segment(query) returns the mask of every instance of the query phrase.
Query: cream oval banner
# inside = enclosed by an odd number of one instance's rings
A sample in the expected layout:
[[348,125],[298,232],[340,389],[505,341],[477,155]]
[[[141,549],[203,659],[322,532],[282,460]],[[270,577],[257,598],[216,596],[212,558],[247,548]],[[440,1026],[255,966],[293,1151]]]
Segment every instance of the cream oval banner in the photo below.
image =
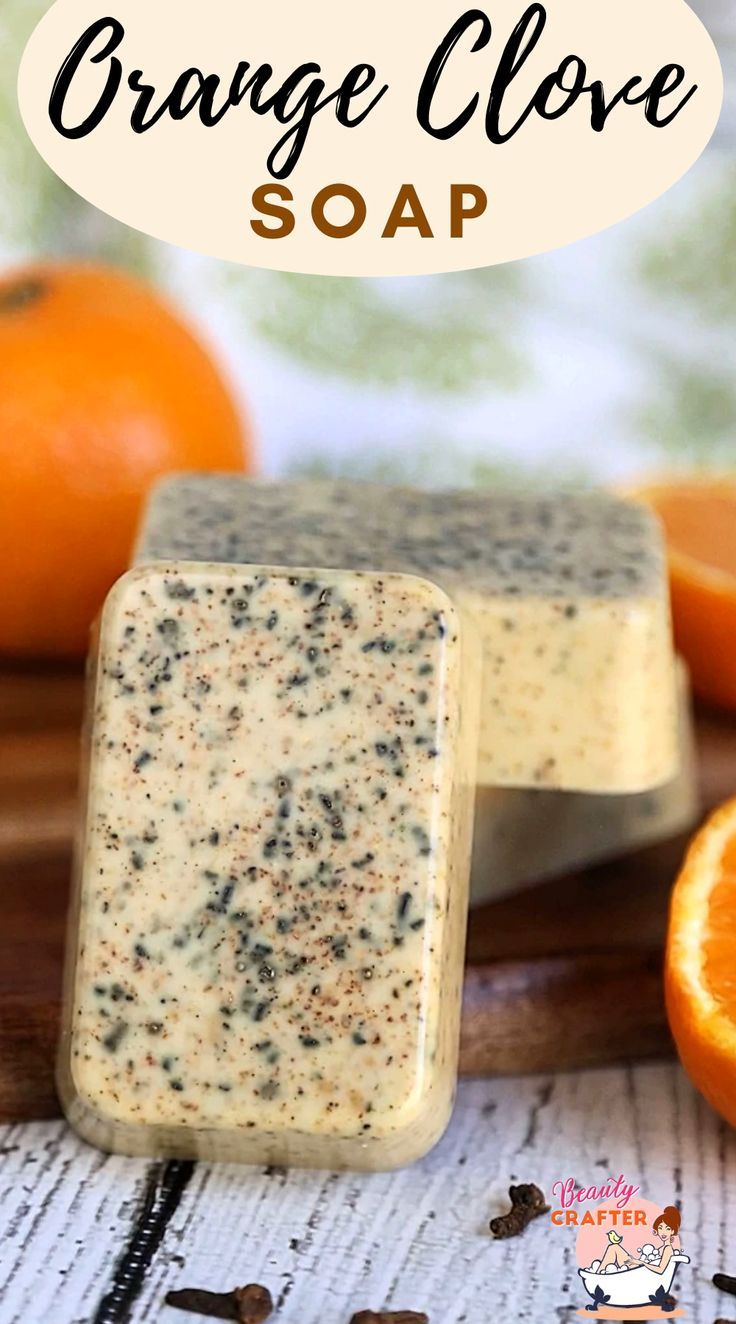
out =
[[608,227],[640,209],[671,187],[695,162],[715,130],[724,88],[718,55],[705,27],[682,0],[486,0],[475,7],[458,0],[375,0],[359,6],[339,0],[211,0],[206,4],[185,0],[56,0],[30,38],[19,73],[19,104],[29,136],[55,173],[99,209],[153,236],[203,253],[250,265],[329,275],[418,274],[492,265],[553,249]]

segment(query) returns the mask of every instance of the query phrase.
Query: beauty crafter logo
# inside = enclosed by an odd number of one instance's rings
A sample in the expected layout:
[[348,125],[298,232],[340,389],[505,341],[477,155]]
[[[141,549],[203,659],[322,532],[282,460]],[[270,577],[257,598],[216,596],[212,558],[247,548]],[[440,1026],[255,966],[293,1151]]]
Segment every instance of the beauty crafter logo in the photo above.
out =
[[685,1312],[678,1304],[675,1280],[682,1267],[691,1262],[681,1247],[681,1211],[673,1204],[661,1205],[643,1197],[639,1187],[622,1175],[585,1187],[570,1177],[555,1182],[551,1190],[556,1203],[549,1216],[554,1227],[576,1229],[577,1288],[582,1288],[589,1299],[578,1311],[578,1315],[620,1320],[652,1320],[682,1316]]

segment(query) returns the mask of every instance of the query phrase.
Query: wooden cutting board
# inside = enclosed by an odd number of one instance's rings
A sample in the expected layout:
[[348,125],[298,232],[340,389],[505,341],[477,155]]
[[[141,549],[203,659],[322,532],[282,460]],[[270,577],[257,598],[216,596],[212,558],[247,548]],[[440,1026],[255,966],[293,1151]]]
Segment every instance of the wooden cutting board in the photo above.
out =
[[[668,1054],[672,1051],[661,994],[661,959],[668,893],[686,843],[680,839],[486,906],[471,912],[461,1051],[463,1074],[551,1071]],[[53,1077],[72,834],[74,829],[82,682],[77,671],[0,671],[0,895],[3,905],[0,932],[0,1122],[57,1116]],[[736,792],[736,722],[703,712],[697,720],[703,802],[707,808]]]

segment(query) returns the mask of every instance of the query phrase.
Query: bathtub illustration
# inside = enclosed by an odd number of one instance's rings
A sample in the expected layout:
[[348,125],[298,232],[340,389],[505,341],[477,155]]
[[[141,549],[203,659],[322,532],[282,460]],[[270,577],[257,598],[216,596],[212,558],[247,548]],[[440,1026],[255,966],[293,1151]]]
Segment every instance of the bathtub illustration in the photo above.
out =
[[635,1267],[618,1269],[614,1272],[597,1273],[591,1268],[580,1268],[578,1272],[589,1295],[598,1301],[602,1301],[602,1294],[610,1299],[604,1303],[608,1306],[641,1307],[650,1305],[653,1297],[663,1289],[665,1294],[670,1293],[678,1264],[689,1263],[689,1257],[680,1251],[675,1251],[663,1274],[655,1273],[646,1263]]

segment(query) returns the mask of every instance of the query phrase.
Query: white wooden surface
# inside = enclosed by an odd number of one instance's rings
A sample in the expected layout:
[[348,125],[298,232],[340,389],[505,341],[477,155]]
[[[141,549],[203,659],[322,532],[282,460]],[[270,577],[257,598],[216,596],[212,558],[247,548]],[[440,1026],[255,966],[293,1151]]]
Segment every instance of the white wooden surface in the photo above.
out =
[[[696,1096],[677,1066],[665,1064],[545,1077],[464,1082],[450,1131],[432,1155],[408,1171],[362,1176],[197,1165],[130,1316],[132,1323],[183,1324],[196,1318],[162,1306],[165,1290],[178,1285],[224,1290],[251,1280],[266,1283],[279,1303],[278,1324],[344,1324],[360,1308],[425,1309],[433,1324],[488,1324],[492,1321],[573,1319],[586,1299],[574,1282],[573,1235],[538,1219],[520,1240],[493,1242],[487,1219],[506,1207],[505,1192],[511,1180],[536,1180],[549,1192],[554,1179],[571,1175],[582,1184],[622,1171],[656,1202],[682,1201],[684,1246],[693,1263],[679,1272],[677,1298],[697,1324],[711,1324],[717,1316],[736,1318],[736,1299],[721,1296],[709,1285],[712,1272],[725,1266],[736,1274],[736,1139]],[[0,1324],[91,1324],[132,1225],[152,1165],[100,1154],[76,1140],[61,1122],[2,1128],[0,1136]]]

